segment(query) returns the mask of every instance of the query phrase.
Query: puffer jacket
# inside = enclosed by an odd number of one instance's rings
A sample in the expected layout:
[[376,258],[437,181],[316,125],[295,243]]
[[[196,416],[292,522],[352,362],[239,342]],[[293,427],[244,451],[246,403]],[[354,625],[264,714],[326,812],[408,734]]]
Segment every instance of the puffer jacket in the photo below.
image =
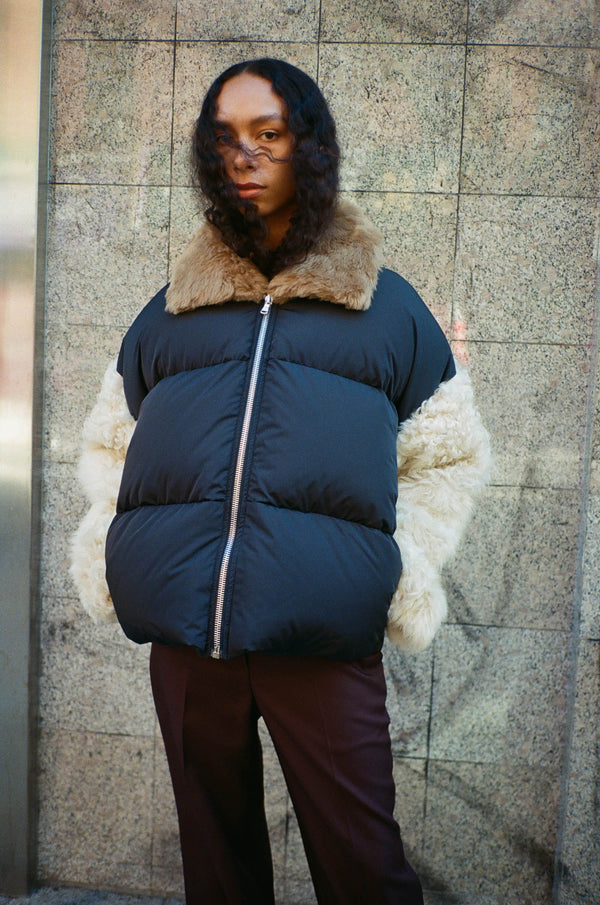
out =
[[488,475],[488,438],[475,409],[467,375],[456,369],[445,337],[425,305],[404,279],[381,267],[381,237],[354,205],[341,201],[333,224],[306,260],[268,279],[248,260],[239,258],[208,223],[199,230],[176,265],[170,286],[160,291],[142,311],[125,336],[116,367],[109,368],[96,406],[87,422],[80,474],[92,506],[74,539],[72,573],[85,606],[95,616],[115,613],[132,641],[191,645],[207,656],[230,658],[251,650],[349,659],[368,655],[381,646],[386,625],[393,640],[414,650],[428,645],[447,610],[438,570],[456,547],[474,496]]

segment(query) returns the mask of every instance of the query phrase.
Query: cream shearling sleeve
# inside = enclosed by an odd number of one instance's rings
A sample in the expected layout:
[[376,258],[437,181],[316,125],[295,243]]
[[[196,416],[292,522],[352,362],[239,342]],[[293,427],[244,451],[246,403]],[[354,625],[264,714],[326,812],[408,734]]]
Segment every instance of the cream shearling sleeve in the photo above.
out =
[[117,372],[115,360],[107,368],[97,400],[84,425],[82,452],[78,467],[79,482],[90,504],[90,508],[71,541],[71,562],[70,573],[84,608],[95,622],[115,622],[116,617],[105,578],[105,544],[107,532],[116,510],[116,503],[126,454],[135,424],[125,401],[122,376]]
[[457,365],[457,374],[438,388],[402,426],[398,438],[398,488],[396,541],[402,556],[403,572],[390,607],[387,630],[389,639],[398,646],[411,651],[422,650],[429,645],[447,613],[447,603],[440,576],[441,567],[455,552],[471,512],[474,500],[489,479],[491,464],[489,439],[475,406],[470,379],[466,371]]

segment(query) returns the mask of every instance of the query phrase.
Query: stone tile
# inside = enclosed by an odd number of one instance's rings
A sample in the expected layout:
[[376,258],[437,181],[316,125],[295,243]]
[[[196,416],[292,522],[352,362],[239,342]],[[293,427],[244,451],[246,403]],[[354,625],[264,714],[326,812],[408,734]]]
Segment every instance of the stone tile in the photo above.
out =
[[[287,3],[282,3],[275,0],[249,0],[234,7],[226,4],[200,3],[196,0],[177,0],[177,35],[180,40],[190,41],[195,40],[248,41],[271,41],[275,36],[278,41],[300,41],[317,42],[319,27],[319,4],[314,0],[293,0]],[[261,51],[261,55],[279,57],[278,53]]]
[[94,625],[77,601],[67,598],[44,598],[40,631],[41,637],[39,694],[39,720],[42,727],[63,730],[153,737],[154,731],[154,713],[147,663],[150,647],[134,645],[124,637],[118,625]]
[[592,905],[598,901],[598,891],[600,887],[600,825],[598,813],[598,781],[596,772],[596,779],[571,781],[569,790],[564,837],[565,841],[564,848],[561,854],[562,880],[556,902],[561,905]]
[[[593,395],[591,413],[592,420],[591,427],[591,460],[590,483],[590,493],[600,495],[600,360],[597,359],[594,376],[594,385],[592,388]],[[600,323],[600,285],[597,297],[598,306],[596,317]],[[599,356],[599,350],[596,348],[596,355]]]
[[[600,459],[597,454],[597,444],[596,440],[593,440],[592,445],[592,457],[590,471],[590,488],[592,493],[596,494],[600,493]],[[596,412],[595,418],[598,419],[598,413]]]
[[383,233],[386,241],[386,265],[402,275],[415,287],[449,337],[453,284],[457,205],[456,196],[437,194],[425,194],[386,192],[346,193],[361,206]]
[[153,791],[152,808],[153,818],[152,841],[152,888],[158,894],[184,897],[183,877],[177,815],[170,776],[162,738],[156,738],[154,746],[153,771]]
[[47,322],[56,328],[70,324],[94,324],[128,326],[142,307],[166,281],[167,270],[169,207],[169,190],[165,188],[102,186],[56,186],[52,193],[49,214],[49,236],[46,280],[47,286]]
[[269,833],[274,874],[274,883],[276,900],[283,897],[285,888],[285,866],[289,799],[286,785],[272,741],[262,719],[259,722],[259,730],[263,752],[265,801],[265,808]]
[[467,0],[444,0],[436,2],[432,0],[384,0],[375,4],[367,0],[322,0],[320,41],[400,43],[464,43],[467,17]]
[[596,283],[594,250],[597,215],[594,202],[560,198],[517,198],[478,196],[462,196],[460,206],[454,301],[454,317],[456,334],[474,340],[538,342],[587,344],[590,340],[595,306]]
[[60,598],[75,596],[75,590],[68,572],[69,564],[69,540],[86,511],[86,505],[78,488],[74,467],[70,464],[47,462],[42,472],[41,544],[40,559],[40,592],[42,596],[50,596]]
[[[116,359],[124,330],[98,326],[75,326],[65,329],[52,327],[47,331],[44,380],[45,388],[45,400],[43,430],[43,438],[45,462],[75,463],[79,457],[81,449],[81,433],[85,417],[92,407],[99,392],[103,375],[109,363]],[[83,511],[83,499],[76,486],[74,469],[67,479],[71,517],[77,519]]]
[[556,896],[554,901],[559,905],[589,905],[590,899],[589,894],[585,892],[580,894],[569,885],[561,890]]
[[337,123],[342,151],[341,185],[344,190],[360,190],[451,193],[457,191],[458,177],[464,60],[464,49],[457,46],[323,44],[320,50],[319,82],[328,100]]
[[[596,782],[600,774],[600,642],[583,640],[580,645],[577,671],[575,681],[575,692],[573,726],[569,749],[569,780],[571,784]],[[573,791],[569,787],[569,799],[573,798]]]
[[543,47],[471,47],[468,52],[461,174],[461,189],[465,192],[475,192],[589,196],[595,196],[600,172],[600,160],[597,153],[600,130],[599,51]]
[[449,605],[449,621],[458,623],[570,631],[572,621],[579,513],[579,495],[577,491],[535,489],[524,487],[490,487],[478,502],[456,557],[444,571]]
[[600,640],[600,613],[598,605],[600,594],[600,493],[594,492],[588,498],[586,534],[583,555],[583,577],[581,623],[581,630],[584,637]]
[[171,276],[173,266],[196,231],[205,221],[202,212],[204,208],[199,194],[193,188],[176,186],[172,188],[170,226],[169,265],[169,276]]
[[569,637],[565,633],[517,629],[481,628],[469,626],[446,626],[441,629],[436,643],[430,746],[430,757],[442,760],[457,760],[481,763],[545,766],[559,771],[562,759],[568,677]]
[[598,454],[598,428],[598,420],[600,416],[600,411],[596,410],[596,412],[592,412],[593,423],[592,428],[592,456],[590,466],[590,492],[597,497],[600,493],[600,457]]
[[[191,185],[190,146],[194,124],[200,112],[204,95],[216,77],[231,65],[249,59],[267,56],[283,59],[299,67],[315,79],[317,72],[317,45],[304,43],[252,43],[241,40],[230,43],[208,42],[178,44],[176,57],[173,122],[173,160],[172,183],[176,185]],[[202,16],[208,15],[208,8],[205,4],[202,8]],[[215,5],[214,11],[222,9]],[[181,16],[178,11],[178,23]]]
[[507,4],[501,0],[469,0],[469,19],[468,42],[492,44],[591,46],[600,44],[600,10],[595,0],[569,0],[567,4],[550,0],[520,0],[516,3]]
[[174,35],[176,0],[162,0],[161,4],[152,0],[136,0],[132,3],[124,3],[120,0],[102,0],[101,4],[94,0],[59,0],[53,3],[53,39],[95,38],[121,40],[135,39],[142,40],[172,39]]
[[559,778],[551,772],[534,768],[460,763],[434,763],[429,764],[425,852],[426,872],[422,874],[423,885],[428,889],[441,891],[443,903],[465,902],[471,905],[482,903],[503,905],[550,905],[559,789]]
[[66,883],[94,888],[118,888],[131,891],[150,891],[152,754],[153,740],[143,737],[47,730],[42,730],[40,737],[38,779],[39,813],[38,838],[38,882],[57,885]]
[[314,905],[315,899],[314,889],[296,817],[290,802],[288,817],[286,839],[285,891],[282,901],[286,905]]
[[416,758],[427,756],[427,743],[432,675],[432,649],[415,656],[402,652],[386,641],[384,648],[384,659],[387,687],[387,708],[390,715],[390,734],[394,756]]
[[532,487],[579,488],[585,419],[586,387],[588,376],[587,350],[583,348],[528,344],[467,342],[452,344],[454,352],[470,365],[476,398],[484,423],[490,433],[494,463],[493,482],[497,484],[522,485]]
[[128,41],[57,41],[53,60],[50,181],[73,183],[169,184],[170,165],[173,53],[173,43]]
[[407,858],[412,867],[419,873],[423,857],[426,778],[426,761],[422,759],[410,758],[396,758],[394,762],[394,780],[396,787],[396,798],[394,815],[400,827],[402,839]]

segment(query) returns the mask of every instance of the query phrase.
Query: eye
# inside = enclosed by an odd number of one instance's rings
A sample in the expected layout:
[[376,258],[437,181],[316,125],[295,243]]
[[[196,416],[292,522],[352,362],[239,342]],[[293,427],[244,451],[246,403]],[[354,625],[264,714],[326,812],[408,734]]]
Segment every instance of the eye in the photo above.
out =
[[230,143],[232,138],[228,129],[218,125],[215,125],[214,128],[215,144],[221,147]]
[[267,141],[272,141],[278,138],[278,134],[275,130],[266,130],[261,133],[261,138]]

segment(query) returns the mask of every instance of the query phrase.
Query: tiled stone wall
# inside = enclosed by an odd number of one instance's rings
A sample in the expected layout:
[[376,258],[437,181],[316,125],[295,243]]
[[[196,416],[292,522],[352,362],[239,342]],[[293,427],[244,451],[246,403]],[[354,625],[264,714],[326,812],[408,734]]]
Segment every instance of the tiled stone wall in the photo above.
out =
[[[424,880],[430,905],[546,905],[555,893],[559,905],[600,903],[598,798],[600,617],[600,449],[595,260],[600,123],[600,8],[595,0],[352,0],[221,0],[55,0],[49,228],[46,304],[38,872],[40,882],[178,895],[181,889],[174,808],[149,691],[146,649],[130,646],[115,629],[94,626],[81,613],[66,571],[67,539],[84,509],[73,474],[81,425],[106,365],[134,314],[168,278],[170,266],[199,220],[187,170],[187,137],[204,91],[214,76],[233,61],[266,54],[291,60],[318,78],[337,118],[344,148],[343,191],[357,198],[386,233],[389,262],[417,286],[470,368],[495,451],[495,473],[456,560],[446,573],[452,614],[431,651],[414,658],[386,652],[400,820],[411,857]],[[280,905],[313,901],[299,836],[272,752],[267,753],[267,783]]]

